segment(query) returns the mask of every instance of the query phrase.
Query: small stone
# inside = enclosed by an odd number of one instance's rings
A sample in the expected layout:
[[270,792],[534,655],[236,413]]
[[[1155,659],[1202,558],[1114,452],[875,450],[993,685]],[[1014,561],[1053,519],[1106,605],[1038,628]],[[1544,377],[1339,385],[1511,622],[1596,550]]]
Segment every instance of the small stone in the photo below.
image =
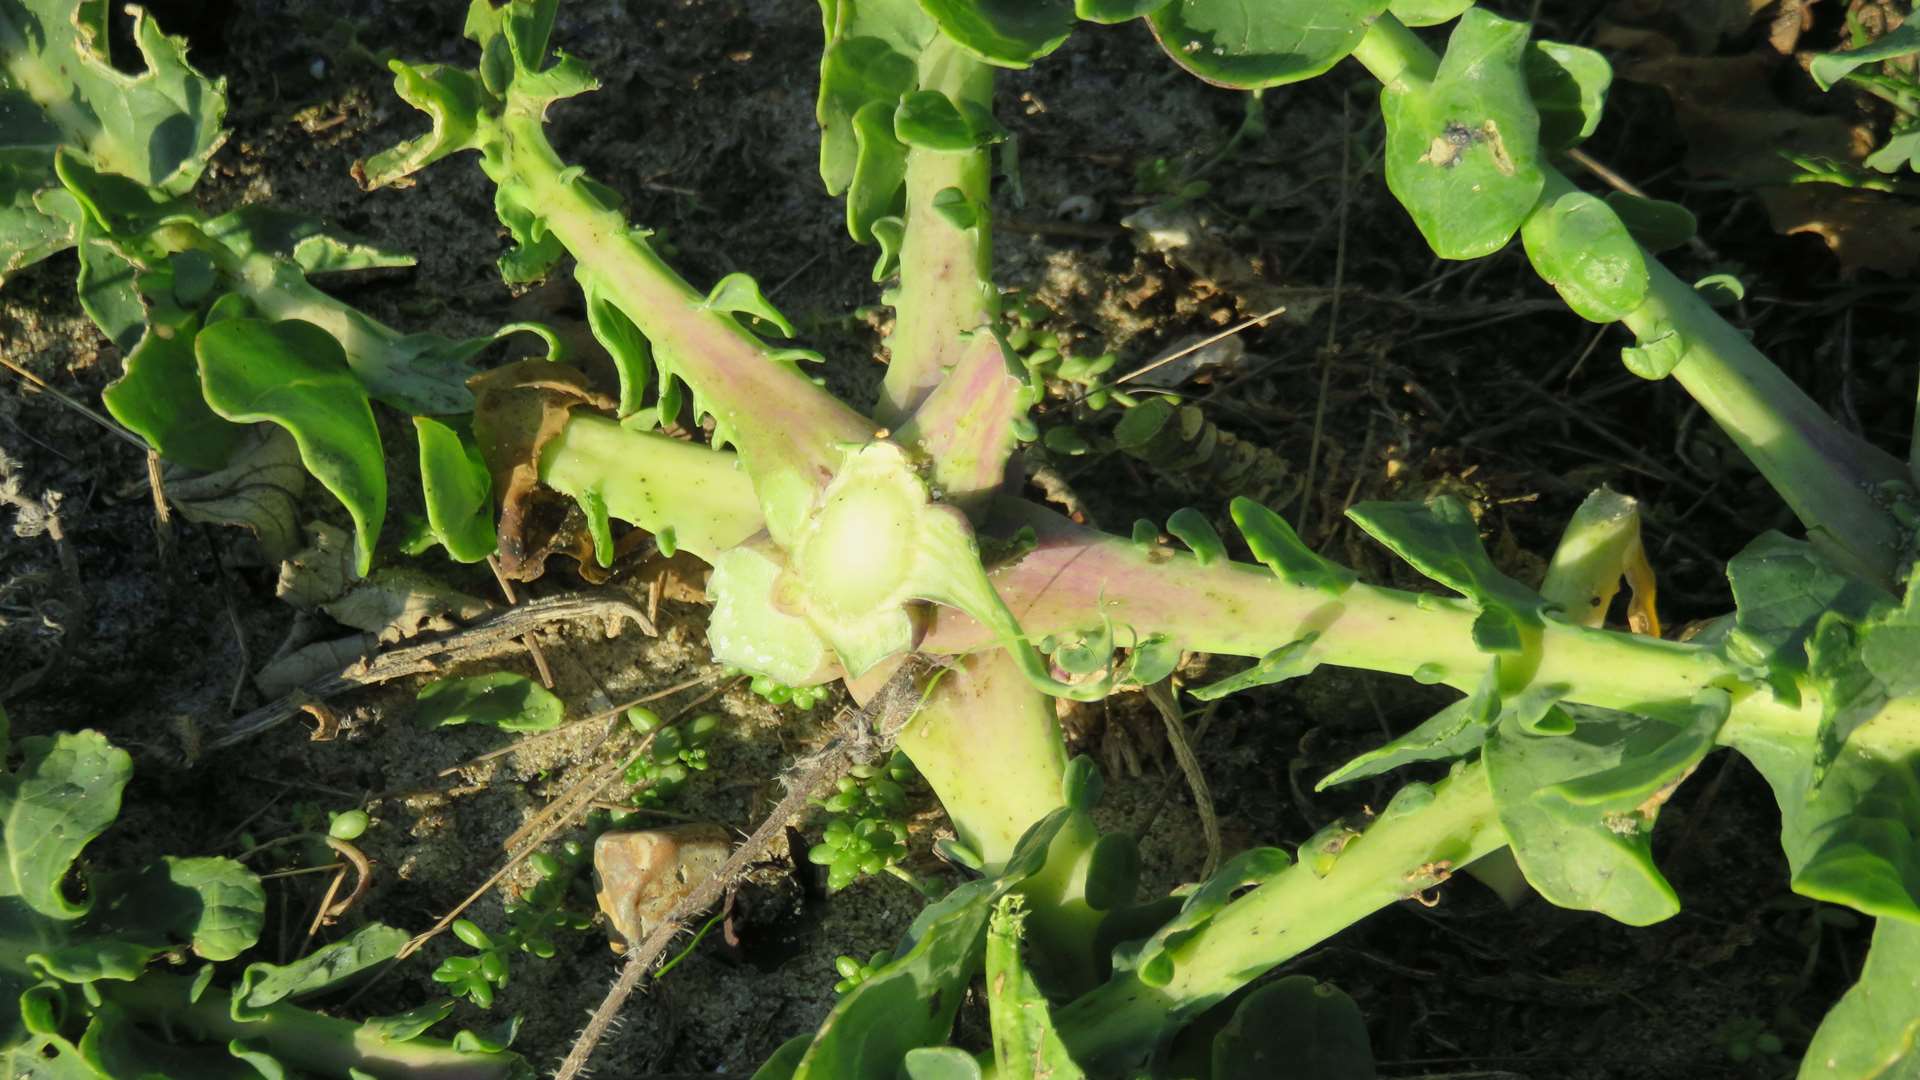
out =
[[609,921],[610,946],[617,953],[624,953],[630,942],[641,940],[662,922],[675,905],[717,871],[733,850],[730,834],[723,826],[702,823],[654,829],[604,832],[594,844],[595,897]]

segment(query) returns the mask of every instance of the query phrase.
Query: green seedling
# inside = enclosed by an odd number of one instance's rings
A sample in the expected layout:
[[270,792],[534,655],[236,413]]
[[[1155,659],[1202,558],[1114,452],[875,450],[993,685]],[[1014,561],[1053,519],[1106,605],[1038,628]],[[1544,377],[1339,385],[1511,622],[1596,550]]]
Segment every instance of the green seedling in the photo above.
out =
[[650,710],[637,707],[629,710],[626,717],[634,731],[643,736],[653,733],[653,740],[624,771],[624,780],[635,788],[630,800],[634,806],[657,807],[676,796],[684,787],[692,772],[705,771],[709,765],[707,745],[722,719],[717,714],[703,714],[679,726],[662,728],[660,718]]
[[864,963],[854,957],[843,955],[835,958],[834,969],[841,977],[834,985],[835,994],[846,994],[886,967],[892,960],[892,953],[887,950],[875,951]]
[[583,932],[592,926],[592,913],[569,906],[574,886],[591,859],[589,846],[571,840],[561,846],[562,855],[538,851],[527,860],[539,878],[534,886],[505,904],[508,927],[498,935],[491,935],[467,918],[456,919],[451,927],[458,940],[475,951],[471,954],[447,957],[432,973],[433,980],[447,987],[447,992],[485,1009],[493,1006],[495,991],[508,987],[513,954],[521,951],[540,959],[550,959],[558,952],[557,935]]
[[906,796],[904,785],[914,778],[913,768],[904,754],[896,753],[883,766],[856,765],[829,796],[814,802],[828,813],[820,843],[808,850],[808,861],[828,868],[828,890],[836,893],[862,877],[890,872],[912,883],[914,879],[897,865],[907,855]]

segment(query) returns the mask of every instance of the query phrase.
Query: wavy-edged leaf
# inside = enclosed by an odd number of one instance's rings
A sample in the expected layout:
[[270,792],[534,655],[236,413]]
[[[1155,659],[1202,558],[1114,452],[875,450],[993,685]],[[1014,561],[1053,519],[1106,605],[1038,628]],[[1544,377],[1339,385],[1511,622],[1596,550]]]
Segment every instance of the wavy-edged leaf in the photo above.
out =
[[703,305],[707,309],[724,311],[730,314],[747,316],[752,320],[758,320],[778,329],[782,337],[791,338],[795,332],[792,323],[765,297],[754,277],[743,272],[734,272],[726,275],[712,287]]
[[1188,691],[1196,700],[1211,701],[1254,687],[1272,685],[1310,674],[1319,666],[1319,659],[1312,654],[1312,648],[1320,635],[1316,631],[1267,653],[1252,666],[1227,678]]
[[413,418],[419,446],[422,491],[429,527],[434,536],[454,560],[466,563],[480,562],[496,551],[497,543],[492,514],[491,477],[486,464],[472,440],[448,425],[424,416]]
[[150,959],[185,942],[199,958],[214,961],[230,960],[256,944],[264,921],[265,895],[257,875],[235,860],[215,857],[180,858],[168,855],[136,872],[112,875],[100,882],[96,904],[85,920],[76,925],[67,941],[35,958],[53,976],[71,982],[135,978]]
[[1812,898],[1848,906],[1872,916],[1920,922],[1920,788],[1920,754],[1908,753],[1895,758],[1849,749],[1816,781],[1814,738],[1743,726],[1730,741],[1769,781],[1782,814],[1782,844],[1791,870],[1793,891]]
[[900,214],[903,210],[907,147],[895,136],[893,122],[896,107],[892,102],[872,101],[852,116],[851,125],[856,150],[850,182],[846,190],[846,213],[849,232],[857,242],[866,243],[873,241],[873,228],[879,220]]
[[177,307],[156,305],[150,315],[147,331],[124,360],[125,374],[102,391],[103,405],[116,420],[142,438],[164,458],[201,471],[217,471],[228,462],[246,434],[246,428],[223,419],[207,405],[200,389],[194,346],[201,322],[196,313]]
[[1710,749],[1731,704],[1725,692],[1713,691],[1671,720],[1574,706],[1564,707],[1575,723],[1568,734],[1537,736],[1512,717],[1503,717],[1490,734],[1483,752],[1496,808],[1517,860],[1529,883],[1556,906],[1597,911],[1630,925],[1649,925],[1677,913],[1680,901],[1651,859],[1651,832],[1661,806]]
[[112,823],[118,814],[122,791],[132,772],[131,758],[99,733],[91,730],[19,740],[22,761],[17,770],[0,775],[0,836],[4,837],[6,858],[0,861],[0,898],[17,897],[37,914],[55,919],[73,919],[88,913],[91,903],[74,904],[62,890],[62,882],[83,848]]
[[1831,611],[1850,618],[1863,618],[1886,597],[1878,588],[1848,576],[1833,568],[1811,545],[1768,530],[1728,561],[1726,571],[1736,605],[1734,628],[1727,639],[1727,653],[1738,662],[1764,670],[1776,696],[1790,705],[1799,702],[1798,678],[1808,671],[1806,643],[1823,615]]
[[1491,726],[1500,713],[1501,703],[1498,691],[1498,665],[1490,664],[1486,673],[1469,696],[1453,703],[1410,731],[1379,748],[1360,755],[1319,781],[1314,788],[1319,791],[1335,785],[1382,774],[1406,764],[1462,757],[1480,748],[1484,743]]
[[1588,192],[1572,189],[1545,197],[1522,226],[1522,238],[1528,257],[1537,273],[1554,288],[1573,311],[1590,322],[1607,323],[1620,320],[1643,303],[1649,286],[1649,278],[1640,246],[1609,204]]
[[[1451,495],[1441,495],[1425,503],[1403,502],[1364,502],[1351,507],[1347,513],[1366,532],[1426,576],[1472,600],[1482,608],[1504,610],[1528,625],[1539,625],[1543,599],[1531,589],[1497,569],[1482,547],[1476,522],[1465,503]],[[1476,623],[1476,637],[1482,628]]]
[[472,723],[495,727],[504,731],[534,733],[557,728],[564,715],[564,704],[552,693],[524,676],[505,671],[473,676],[444,678],[425,685],[418,693],[414,720],[424,728],[448,727]]
[[1383,90],[1382,107],[1387,126],[1386,175],[1390,189],[1407,210],[1436,254],[1445,259],[1467,259],[1489,254],[1504,245],[1530,214],[1546,181],[1539,163],[1539,121],[1524,74],[1528,27],[1476,7],[1467,11],[1456,26],[1432,81],[1401,80]]
[[1605,199],[1637,242],[1650,253],[1658,254],[1686,243],[1698,233],[1697,219],[1686,207],[1669,201],[1639,197],[1616,191],[1607,193]]
[[1261,503],[1243,496],[1235,496],[1230,505],[1230,514],[1246,540],[1254,557],[1265,565],[1280,579],[1291,584],[1318,589],[1332,596],[1339,596],[1357,580],[1357,575],[1347,568],[1322,557],[1307,547],[1285,520]]
[[1813,55],[1807,69],[1821,90],[1829,90],[1837,83],[1862,65],[1910,56],[1920,52],[1920,24],[1906,23],[1865,46],[1847,51]]
[[1816,735],[1815,781],[1840,754],[1851,734],[1876,716],[1890,700],[1920,694],[1920,577],[1915,577],[1901,606],[1882,605],[1867,617],[1857,619],[1835,609],[1824,613],[1806,642],[1809,680],[1820,695],[1821,719]]
[[1072,0],[920,0],[923,9],[949,38],[987,63],[1010,68],[1024,68],[1057,49],[1069,36],[1077,19]]
[[226,136],[221,127],[226,107],[223,79],[208,80],[187,62],[184,40],[167,36],[143,10],[132,7],[132,39],[140,54],[140,70],[134,75],[116,68],[108,54],[112,5],[61,0],[8,0],[0,5],[0,162],[0,278],[73,243],[71,223],[34,196],[56,187],[54,153],[59,146],[87,155],[98,169],[179,196],[190,189]]
[[410,938],[406,931],[374,922],[363,927],[348,938],[324,946],[291,963],[283,965],[261,962],[249,964],[231,994],[230,1012],[234,1021],[249,1022],[262,1018],[273,1005],[286,1000],[323,992],[338,986],[392,959]]
[[1377,1074],[1364,1015],[1351,997],[1336,987],[1304,975],[1290,975],[1260,987],[1238,1004],[1231,1019],[1212,1040],[1210,1080],[1271,1080],[1276,1077],[1312,1078],[1316,1080],[1374,1080]]
[[1900,919],[1882,918],[1876,924],[1871,945],[1859,979],[1822,1020],[1803,1058],[1800,1076],[1809,1080],[1898,1080],[1920,1074],[1920,926]]
[[1165,53],[1182,67],[1211,84],[1242,89],[1255,89],[1300,81],[1324,73],[1357,47],[1374,20],[1388,7],[1387,0],[1173,0],[1153,12],[1148,20]]
[[379,188],[405,177],[450,154],[475,147],[480,110],[488,92],[478,79],[468,71],[441,64],[412,65],[396,59],[388,64],[395,74],[394,91],[403,101],[428,114],[432,125],[428,133],[401,143],[356,164],[355,177],[367,189]]
[[1553,41],[1534,42],[1527,51],[1525,71],[1534,104],[1540,115],[1540,144],[1551,152],[1564,151],[1586,140],[1595,132],[1602,118],[1606,96],[1612,80],[1612,67],[1603,54],[1591,49]]
[[354,376],[337,341],[323,329],[306,322],[234,318],[205,327],[194,340],[202,389],[208,404],[225,419],[243,423],[272,422],[291,432],[298,446],[304,467],[345,506],[356,527],[356,569],[363,577],[371,568],[372,554],[386,511],[386,482],[381,444],[365,391]]

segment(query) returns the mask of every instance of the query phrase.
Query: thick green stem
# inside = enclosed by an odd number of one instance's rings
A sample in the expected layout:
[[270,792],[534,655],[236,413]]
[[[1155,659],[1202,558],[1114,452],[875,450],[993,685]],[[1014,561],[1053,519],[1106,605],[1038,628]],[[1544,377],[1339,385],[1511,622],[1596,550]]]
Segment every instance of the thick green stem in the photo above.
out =
[[[959,153],[913,148],[907,154],[905,234],[902,241],[896,325],[888,339],[890,359],[874,417],[883,425],[896,425],[913,411],[965,352],[961,336],[993,321],[998,311],[998,295],[991,282],[990,153],[986,147]],[[957,105],[991,110],[994,72],[940,35],[920,54],[919,87],[944,93]],[[935,200],[951,189],[962,193],[978,218],[970,227],[960,227],[935,208]]]
[[1164,986],[1148,986],[1132,972],[1120,972],[1102,986],[1056,1012],[1057,1031],[1078,1064],[1095,1074],[1117,1074],[1135,1064],[1160,1038],[1274,967],[1391,903],[1423,893],[1456,870],[1506,845],[1483,765],[1474,762],[1434,787],[1433,800],[1419,809],[1377,821],[1341,852],[1329,869],[1297,863],[1228,905],[1197,934],[1172,949],[1173,975]]
[[[1911,531],[1902,527],[1889,508],[1890,485],[1909,485],[1911,478],[1898,460],[1842,428],[1685,283],[1666,270],[1651,253],[1644,254],[1651,281],[1646,301],[1623,321],[1643,342],[1677,333],[1686,351],[1672,375],[1725,431],[1794,510],[1811,535],[1861,573],[1889,586],[1910,557]],[[1424,42],[1390,14],[1379,17],[1353,54],[1384,86],[1404,85],[1433,77],[1440,60]],[[1548,189],[1572,186],[1548,164]]]
[[533,1073],[517,1055],[461,1051],[440,1040],[421,1038],[401,1042],[384,1039],[368,1026],[284,1004],[270,1007],[259,1020],[243,1022],[232,1019],[225,994],[210,993],[193,1002],[190,978],[151,973],[131,983],[98,982],[105,997],[147,1024],[188,1033],[201,1041],[223,1043],[237,1040],[256,1043],[280,1060],[303,1071],[343,1078],[352,1070],[375,1077],[420,1080],[518,1080]]
[[970,655],[942,676],[910,723],[900,732],[898,744],[935,791],[953,823],[959,840],[982,859],[986,876],[996,876],[1028,828],[1065,803],[1062,790],[1067,759],[1052,700],[1034,690],[1003,649]]
[[1737,330],[1716,314],[1697,292],[1648,255],[1650,286],[1647,300],[1623,322],[1644,341],[1675,331],[1685,344],[1685,354],[1671,374],[1715,420],[1783,498],[1822,547],[1852,563],[1855,571],[1888,585],[1910,557],[1911,531],[1902,527],[1888,508],[1889,500],[1909,481],[1907,470],[1893,457],[1838,425]]
[[591,517],[596,511],[659,534],[671,533],[673,545],[711,563],[723,551],[742,542],[763,528],[763,519],[749,479],[739,467],[737,455],[654,433],[627,428],[609,419],[581,411],[571,416],[564,430],[541,450],[540,478],[543,483],[577,500]]
[[520,185],[548,228],[580,263],[601,279],[611,299],[651,342],[658,356],[671,356],[673,369],[739,449],[776,541],[789,543],[819,489],[839,466],[843,444],[868,440],[873,425],[792,367],[771,357],[769,348],[727,312],[708,307],[704,298],[667,266],[618,211],[603,206],[572,174],[548,144],[539,118],[514,114],[500,120],[506,150],[497,161],[491,154],[483,160],[496,183]]
[[[1470,691],[1491,661],[1471,637],[1477,609],[1466,601],[1357,584],[1337,595],[1281,579],[1261,568],[1219,560],[1203,565],[1196,557],[1084,530],[1029,504],[1002,501],[1005,528],[1031,525],[1038,544],[1018,560],[994,570],[990,578],[1031,639],[1080,632],[1098,625],[1101,615],[1140,636],[1163,632],[1187,650],[1258,657],[1317,631],[1308,655],[1317,662],[1411,675]],[[1639,712],[1657,704],[1689,701],[1702,687],[1723,687],[1734,696],[1734,722],[1785,724],[1805,734],[1814,731],[1821,715],[1818,692],[1804,687],[1800,706],[1783,705],[1709,648],[1549,620],[1526,672],[1509,666],[1508,673],[1540,685],[1564,685],[1569,701]],[[1920,744],[1920,699],[1899,699],[1850,739],[1887,750]],[[995,634],[958,612],[942,608],[923,643],[926,652],[970,652],[997,644]]]

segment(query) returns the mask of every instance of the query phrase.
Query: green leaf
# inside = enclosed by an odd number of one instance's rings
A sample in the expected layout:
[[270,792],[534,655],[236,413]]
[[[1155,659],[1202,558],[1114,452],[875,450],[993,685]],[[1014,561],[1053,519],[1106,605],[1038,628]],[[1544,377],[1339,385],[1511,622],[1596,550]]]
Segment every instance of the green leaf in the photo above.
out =
[[356,527],[356,569],[363,577],[371,568],[373,548],[386,512],[386,483],[381,444],[365,391],[349,369],[339,343],[320,327],[301,321],[274,322],[237,317],[206,326],[194,339],[202,389],[208,404],[220,415],[237,423],[272,422],[288,430],[297,442],[304,467],[345,506]]
[[1358,579],[1354,572],[1315,553],[1303,542],[1285,520],[1261,503],[1243,496],[1236,496],[1230,505],[1231,516],[1245,538],[1254,557],[1265,565],[1280,579],[1294,585],[1317,589],[1337,598]]
[[908,1051],[902,1058],[902,1071],[907,1080],[981,1080],[982,1071],[972,1055],[956,1047],[941,1046],[916,1048]]
[[904,189],[907,149],[894,134],[893,117],[896,110],[892,102],[872,101],[854,114],[851,124],[856,147],[853,172],[846,193],[847,221],[850,233],[858,243],[873,242],[873,228],[881,219],[900,214],[904,207]]
[[492,515],[491,476],[483,458],[471,438],[438,421],[424,417],[413,418],[419,446],[422,491],[428,523],[433,536],[455,560],[465,563],[480,562],[495,552],[497,541]]
[[1242,89],[1254,89],[1301,81],[1324,73],[1356,48],[1374,20],[1387,8],[1387,0],[1173,0],[1151,13],[1148,20],[1165,53],[1182,67],[1211,84]]
[[1883,918],[1876,923],[1871,946],[1859,979],[1827,1014],[1814,1035],[1803,1058],[1802,1075],[1837,1080],[1895,1080],[1920,1074],[1920,926],[1899,919]]
[[1489,734],[1484,753],[1497,811],[1527,882],[1557,906],[1600,912],[1629,925],[1648,925],[1678,912],[1679,900],[1651,860],[1651,833],[1660,808],[1712,747],[1731,705],[1727,693],[1711,690],[1672,718],[1634,715],[1575,706],[1563,707],[1575,720],[1571,732],[1545,736],[1531,733],[1516,715],[1505,715]]
[[88,220],[77,228],[79,269],[76,278],[76,289],[82,308],[99,329],[125,355],[136,347],[148,325],[148,312],[136,284],[136,269],[94,222]]
[[944,1044],[967,987],[982,963],[988,921],[996,902],[1043,867],[1049,847],[1070,813],[1062,808],[1027,830],[999,878],[965,883],[923,910],[908,931],[908,941],[895,951],[896,958],[843,996],[818,1030],[802,1061],[792,1074],[795,1080],[839,1080],[847,1077],[894,1076],[905,1055],[916,1048]]
[[626,417],[641,409],[653,369],[651,350],[646,338],[628,316],[610,299],[600,278],[585,267],[576,268],[576,279],[582,288],[590,331],[613,359],[619,384],[619,416]]
[[1436,255],[1448,259],[1467,259],[1489,254],[1504,245],[1532,212],[1546,180],[1538,162],[1540,122],[1523,72],[1528,25],[1506,20],[1477,7],[1466,12],[1454,30],[1435,76],[1429,83],[1404,79],[1383,90],[1382,107],[1387,127],[1386,174],[1389,187],[1412,217]]
[[1798,680],[1809,670],[1806,643],[1825,612],[1831,611],[1856,619],[1865,617],[1885,596],[1878,588],[1833,569],[1810,544],[1770,531],[1762,534],[1728,562],[1726,571],[1736,606],[1735,621],[1725,646],[1728,656],[1745,666],[1763,669],[1776,697],[1789,705],[1799,704]]
[[1260,885],[1288,868],[1292,861],[1284,850],[1269,847],[1250,849],[1228,859],[1214,874],[1184,898],[1179,914],[1161,926],[1149,939],[1121,944],[1114,952],[1115,971],[1132,970],[1142,983],[1151,987],[1166,986],[1176,971],[1175,952],[1180,944],[1203,932],[1208,924],[1247,887]]
[[355,932],[351,937],[324,946],[290,964],[282,965],[260,962],[249,964],[232,993],[229,1012],[235,1021],[248,1022],[263,1018],[271,1006],[285,1000],[318,993],[334,988],[392,959],[410,938],[406,931],[374,922]]
[[1493,722],[1499,716],[1501,703],[1498,692],[1498,664],[1490,664],[1487,672],[1469,696],[1453,703],[1410,731],[1379,748],[1356,757],[1318,782],[1314,790],[1319,791],[1335,785],[1383,774],[1406,764],[1462,757],[1482,747]]
[[454,998],[442,998],[400,1014],[370,1018],[360,1025],[361,1031],[383,1042],[405,1042],[419,1037],[436,1024],[448,1018],[452,1013],[457,1003]]
[[115,419],[142,438],[164,458],[198,470],[213,472],[226,465],[248,430],[224,420],[209,408],[200,390],[193,342],[201,327],[198,315],[177,307],[155,305],[146,332],[124,360],[125,374],[102,391],[103,404]]
[[1474,0],[1393,0],[1388,6],[1388,12],[1407,26],[1416,27],[1436,25],[1449,21],[1457,17],[1473,5]]
[[1528,626],[1540,626],[1543,601],[1533,590],[1496,569],[1481,544],[1477,526],[1465,502],[1445,494],[1426,502],[1362,502],[1346,512],[1360,527],[1424,575],[1472,600],[1484,610],[1505,611]]
[[1337,988],[1304,975],[1291,975],[1258,988],[1238,1004],[1229,1023],[1213,1038],[1211,1080],[1270,1080],[1279,1076],[1318,1080],[1373,1080],[1377,1075],[1364,1016],[1352,998]]
[[[76,206],[64,213],[51,208],[43,211],[36,196],[55,193],[51,154],[38,148],[20,148],[3,144],[8,135],[0,132],[0,286],[9,275],[76,244],[75,229],[79,214]],[[8,108],[6,91],[0,89],[0,114]]]
[[1881,605],[1868,617],[1858,618],[1836,609],[1823,613],[1806,643],[1809,680],[1819,694],[1821,718],[1816,738],[1815,781],[1841,752],[1851,734],[1876,716],[1890,700],[1920,693],[1920,576],[1915,576],[1902,606]]
[[52,919],[69,920],[87,914],[92,903],[74,904],[62,891],[62,882],[82,849],[113,822],[119,811],[122,791],[132,773],[131,758],[96,731],[84,731],[19,740],[22,762],[16,771],[0,774],[0,836],[4,837],[5,860],[0,860],[0,898],[17,897],[35,913]]
[[1793,891],[1813,899],[1842,904],[1872,916],[1920,923],[1920,754],[1906,753],[1891,759],[1865,752],[1845,753],[1817,778],[1816,743],[1811,735],[1742,727],[1729,739],[1732,746],[1750,760],[1770,784],[1780,808],[1782,844],[1791,871]]
[[1612,68],[1604,56],[1595,50],[1553,41],[1540,41],[1529,46],[1525,63],[1525,74],[1540,121],[1539,142],[1551,152],[1563,151],[1587,140],[1596,130],[1602,118],[1606,95],[1612,80]]
[[1226,559],[1225,547],[1217,531],[1207,517],[1191,507],[1183,507],[1172,514],[1167,523],[1167,531],[1187,545],[1200,565],[1205,566]]
[[1149,14],[1167,4],[1172,0],[1075,0],[1074,8],[1076,16],[1082,20],[1111,25],[1120,23]]
[[1086,1074],[1074,1063],[1053,1027],[1049,1005],[1020,957],[1027,913],[1021,896],[1009,895],[999,900],[989,921],[985,958],[985,972],[994,1056],[1001,1076],[1079,1080]]
[[235,860],[216,857],[181,858],[166,855],[137,873],[115,875],[99,891],[101,898],[84,926],[84,932],[152,943],[157,953],[178,939],[189,942],[195,955],[210,961],[231,960],[257,942],[264,921],[265,895],[257,875]]
[[1686,355],[1687,343],[1681,334],[1670,325],[1659,324],[1646,334],[1636,331],[1638,345],[1622,349],[1622,363],[1634,374],[1649,381],[1666,378]]
[[1905,169],[1920,171],[1920,126],[1892,133],[1885,144],[1868,155],[1862,162],[1869,167],[1884,172],[1896,172]]
[[1676,203],[1631,195],[1618,191],[1606,194],[1605,201],[1614,210],[1635,240],[1648,251],[1657,254],[1684,244],[1697,233],[1697,222],[1691,211]]
[[1071,0],[921,0],[921,7],[949,38],[987,63],[1010,68],[1024,68],[1058,48],[1070,34],[1077,18]]
[[495,193],[495,214],[507,229],[512,245],[497,259],[497,268],[503,281],[511,285],[531,283],[544,279],[566,254],[564,244],[547,230],[536,209],[526,203],[524,193],[514,185],[504,184],[497,187]]
[[1545,197],[1521,227],[1524,247],[1537,273],[1555,289],[1575,313],[1592,322],[1605,323],[1619,321],[1642,304],[1650,284],[1640,245],[1608,204],[1592,194],[1576,189]]
[[778,329],[782,337],[791,338],[795,332],[791,323],[763,294],[757,282],[751,275],[741,272],[728,274],[713,286],[702,307],[738,315],[745,315],[768,324]]
[[476,137],[482,104],[489,94],[471,72],[439,64],[410,65],[395,59],[388,64],[395,74],[394,91],[402,100],[429,115],[431,131],[375,155],[356,165],[356,177],[367,188],[386,186],[450,154],[477,146]]
[[1848,51],[1813,55],[1807,70],[1822,90],[1829,90],[1837,83],[1862,65],[1910,56],[1920,52],[1920,25],[1904,24],[1864,47]]
[[1272,685],[1312,673],[1319,666],[1319,659],[1311,653],[1319,635],[1316,631],[1269,652],[1251,667],[1219,681],[1190,690],[1191,696],[1202,701],[1210,701],[1254,687]]
[[0,10],[0,170],[0,278],[73,243],[72,223],[34,196],[58,186],[53,168],[56,146],[87,154],[98,169],[177,196],[189,191],[226,135],[220,126],[225,112],[224,80],[208,80],[187,63],[184,40],[167,37],[141,9],[132,9],[132,40],[140,53],[140,71],[134,75],[116,68],[108,54],[112,5],[96,2],[76,4],[73,0],[10,0]]
[[565,706],[556,696],[524,676],[507,672],[495,672],[482,675],[441,679],[429,684],[418,692],[414,718],[424,728],[436,728],[476,723],[511,732],[536,732],[549,730],[561,723]]
[[952,100],[946,94],[936,90],[915,90],[902,97],[893,117],[895,139],[910,147],[945,152],[965,152],[980,146],[980,137]]

